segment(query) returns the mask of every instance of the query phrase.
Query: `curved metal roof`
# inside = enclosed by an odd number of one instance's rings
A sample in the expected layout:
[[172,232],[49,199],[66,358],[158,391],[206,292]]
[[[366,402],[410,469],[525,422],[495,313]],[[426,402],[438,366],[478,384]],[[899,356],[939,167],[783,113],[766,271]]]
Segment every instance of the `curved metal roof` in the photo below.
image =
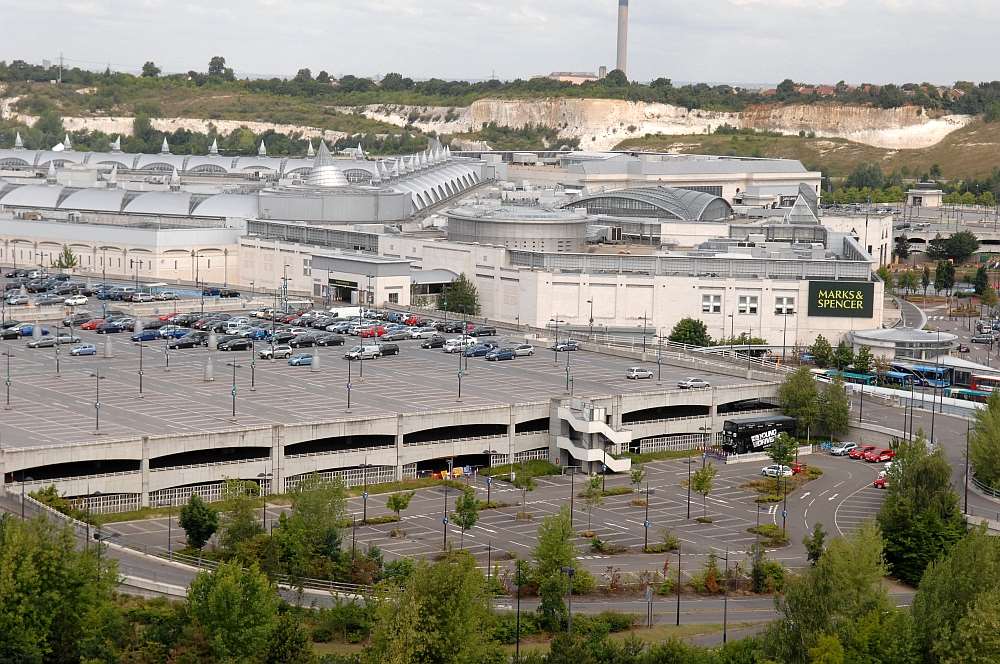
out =
[[75,164],[83,163],[89,153],[80,153],[70,150],[64,150],[62,151],[38,151],[35,164],[36,167],[47,166],[50,161],[62,162],[67,162]]
[[283,158],[271,158],[264,156],[242,156],[235,159],[232,166],[233,172],[245,171],[249,169],[260,170],[268,170],[276,172],[281,172]]
[[133,169],[137,156],[138,155],[119,152],[95,152],[90,154],[86,162],[89,165],[105,165],[112,166],[117,164],[120,168]]
[[161,170],[169,172],[175,168],[180,172],[184,171],[187,155],[159,154],[141,154],[137,160],[135,168],[139,170]]
[[20,186],[13,189],[0,198],[0,205],[11,206],[55,209],[58,205],[64,187],[41,184]]
[[191,155],[186,162],[186,168],[188,172],[195,172],[199,171],[206,172],[210,172],[220,169],[229,174],[233,169],[233,158],[216,155],[209,155],[205,156],[199,155]]
[[183,191],[175,192],[157,191],[141,193],[126,204],[124,209],[124,213],[158,215],[189,216],[191,194]]
[[651,217],[666,216],[686,221],[715,221],[725,219],[732,215],[732,209],[728,202],[720,197],[703,192],[663,186],[624,189],[595,193],[575,200],[562,206],[565,208],[586,207],[591,214],[605,214],[615,216]]
[[120,212],[125,194],[124,190],[118,189],[105,189],[89,188],[76,191],[67,196],[59,205],[60,209],[111,212]]
[[233,217],[248,218],[256,217],[258,213],[257,195],[237,194],[217,194],[209,197],[195,206],[191,213],[192,216],[201,217]]

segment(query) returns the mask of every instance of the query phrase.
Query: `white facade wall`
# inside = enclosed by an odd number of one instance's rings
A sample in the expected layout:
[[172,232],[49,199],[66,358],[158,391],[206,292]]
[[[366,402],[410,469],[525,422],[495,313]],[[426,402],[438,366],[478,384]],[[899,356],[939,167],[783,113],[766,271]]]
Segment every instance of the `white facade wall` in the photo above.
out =
[[874,269],[891,263],[894,244],[893,233],[893,219],[892,214],[886,215],[869,215],[867,219],[861,215],[844,216],[830,215],[823,215],[820,219],[822,225],[832,231],[851,234],[857,238],[859,244],[872,256]]

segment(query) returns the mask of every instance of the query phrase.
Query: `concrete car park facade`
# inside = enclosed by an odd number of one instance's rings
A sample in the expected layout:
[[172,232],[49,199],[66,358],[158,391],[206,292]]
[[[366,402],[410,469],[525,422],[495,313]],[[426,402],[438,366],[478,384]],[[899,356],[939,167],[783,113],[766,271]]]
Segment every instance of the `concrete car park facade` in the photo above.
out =
[[[597,472],[607,453],[691,448],[704,444],[707,431],[721,431],[725,419],[772,411],[777,384],[748,381],[740,369],[704,364],[702,373],[714,384],[710,390],[682,390],[669,387],[693,369],[664,365],[664,386],[625,380],[624,369],[636,360],[595,352],[571,352],[575,394],[562,391],[564,368],[541,354],[511,362],[469,361],[461,403],[455,399],[452,355],[405,345],[400,356],[365,362],[365,379],[353,378],[354,400],[348,413],[344,399],[347,362],[338,359],[339,349],[316,349],[318,366],[296,369],[283,362],[257,362],[255,387],[247,389],[248,355],[198,350],[171,352],[169,372],[162,365],[161,349],[152,343],[145,353],[145,391],[140,399],[135,392],[138,344],[115,342],[111,357],[63,357],[61,375],[52,374],[52,349],[29,350],[18,342],[5,342],[4,351],[12,353],[14,398],[1,423],[0,473],[6,492],[32,491],[53,483],[62,495],[80,498],[96,511],[122,511],[148,505],[182,504],[193,491],[217,500],[228,477],[259,482],[269,493],[283,493],[309,472],[342,477],[350,485],[403,479],[446,467],[449,458],[459,465],[491,465],[539,457]],[[238,419],[229,418],[230,364],[240,365]],[[100,381],[100,433],[94,434],[92,388]],[[602,414],[588,435],[581,436],[584,409]],[[213,357],[217,380],[205,381],[205,363]]]

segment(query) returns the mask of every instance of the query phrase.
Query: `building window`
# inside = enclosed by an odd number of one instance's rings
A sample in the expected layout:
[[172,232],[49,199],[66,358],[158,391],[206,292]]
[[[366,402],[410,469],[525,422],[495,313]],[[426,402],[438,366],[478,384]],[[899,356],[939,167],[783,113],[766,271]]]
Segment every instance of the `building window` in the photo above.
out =
[[757,314],[758,310],[758,296],[739,296],[738,301],[738,314]]
[[702,298],[702,313],[721,313],[721,295],[705,294]]
[[787,297],[776,297],[775,302],[775,315],[781,315],[791,314],[795,313],[795,298],[786,296]]
[[389,303],[396,304],[400,303],[399,302],[399,294],[397,293],[389,293],[388,295],[388,299]]

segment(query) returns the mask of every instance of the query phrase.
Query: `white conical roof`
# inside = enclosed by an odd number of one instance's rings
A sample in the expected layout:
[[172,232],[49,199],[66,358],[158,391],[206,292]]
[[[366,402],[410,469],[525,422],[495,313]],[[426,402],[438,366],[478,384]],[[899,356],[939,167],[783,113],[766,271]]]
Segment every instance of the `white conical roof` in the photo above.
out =
[[115,137],[117,138],[112,142],[111,147],[112,152],[121,152],[121,135]]
[[397,178],[400,177],[402,171],[401,164],[401,159],[397,159],[393,161],[393,167],[392,176]]
[[160,153],[163,154],[170,154],[169,144],[165,135],[162,141]]
[[307,157],[315,157],[315,151],[312,143],[310,139],[308,142],[307,154],[306,152]]
[[357,148],[356,154],[359,159],[364,159],[366,155],[365,154],[362,147],[362,145],[359,141]]
[[54,160],[50,160],[49,162],[47,174],[47,180],[51,181],[55,181],[56,177],[56,172],[54,164]]
[[170,177],[169,183],[173,185],[180,184],[181,180],[178,172],[175,166]]
[[65,150],[72,150],[73,148],[71,140],[68,134],[69,133],[67,133],[64,138],[63,145]]
[[117,186],[117,165],[114,165],[112,169],[106,179],[109,186]]
[[213,141],[209,149],[209,155],[218,155],[218,148],[217,137],[213,137]]
[[21,136],[19,132],[16,132],[15,140],[14,145],[14,149],[24,149],[23,141]]
[[321,141],[311,170],[306,179],[307,184],[314,187],[344,187],[350,185],[345,175],[335,164],[332,156],[326,146],[324,141]]
[[263,138],[260,142],[258,150],[258,156],[267,156],[267,153],[265,144],[263,140]]

